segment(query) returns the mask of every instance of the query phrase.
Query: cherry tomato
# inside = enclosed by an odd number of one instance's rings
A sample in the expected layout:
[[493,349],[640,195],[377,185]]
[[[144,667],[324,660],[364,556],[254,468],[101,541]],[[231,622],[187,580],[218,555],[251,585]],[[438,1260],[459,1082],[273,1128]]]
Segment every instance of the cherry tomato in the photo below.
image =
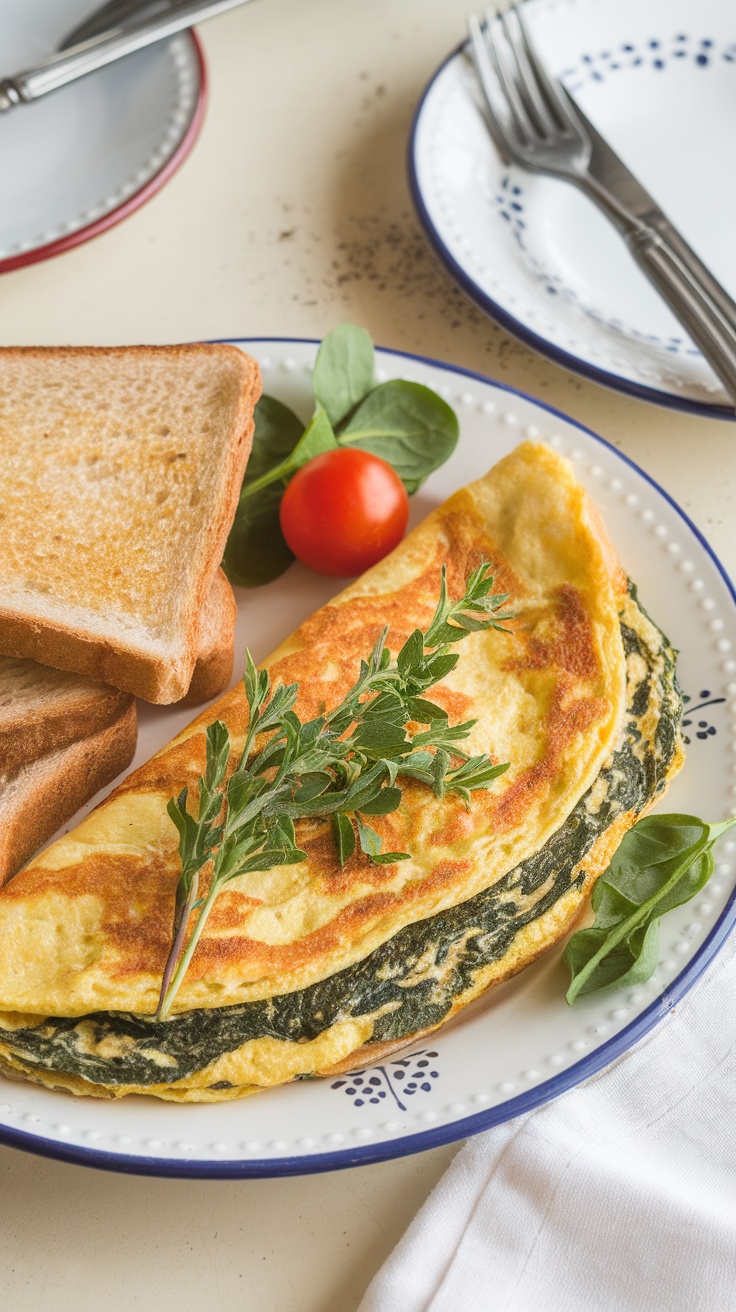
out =
[[287,543],[298,559],[318,573],[335,576],[354,576],[372,566],[396,546],[405,533],[409,512],[408,496],[402,482],[392,467],[379,457],[357,448],[341,447],[317,456],[297,471],[285,490],[280,507],[281,528]]

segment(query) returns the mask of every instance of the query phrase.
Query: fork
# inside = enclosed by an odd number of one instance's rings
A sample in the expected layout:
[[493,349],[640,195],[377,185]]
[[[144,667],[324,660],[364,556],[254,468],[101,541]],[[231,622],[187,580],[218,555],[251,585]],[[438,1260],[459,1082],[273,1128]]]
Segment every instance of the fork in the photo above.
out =
[[[497,11],[488,10],[483,21],[472,14],[468,19],[471,55],[483,95],[487,125],[502,158],[528,170],[554,176],[577,185],[601,208],[623,237],[634,258],[714,369],[732,400],[736,403],[736,306],[683,243],[680,248],[693,257],[687,262],[655,228],[630,212],[590,171],[593,149],[590,134],[561,83],[549,75],[534,48],[520,5],[516,3]],[[701,267],[708,283],[697,275]]]

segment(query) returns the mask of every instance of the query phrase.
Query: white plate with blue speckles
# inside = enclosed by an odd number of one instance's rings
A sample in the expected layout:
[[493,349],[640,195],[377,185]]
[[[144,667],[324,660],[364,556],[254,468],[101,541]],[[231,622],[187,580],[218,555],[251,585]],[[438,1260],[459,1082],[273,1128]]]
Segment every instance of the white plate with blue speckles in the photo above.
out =
[[[615,230],[591,201],[569,184],[505,165],[494,147],[476,102],[474,74],[464,50],[455,51],[435,73],[419,105],[410,147],[410,173],[415,202],[432,244],[462,287],[490,315],[538,351],[573,370],[618,390],[666,405],[716,417],[734,416],[721,385],[685,332],[638,268]],[[564,82],[597,127],[731,293],[736,297],[736,250],[732,238],[736,177],[725,163],[736,94],[736,14],[731,0],[645,0],[527,0],[525,10],[544,61]]]
[[[0,1078],[0,1141],[42,1154],[109,1169],[171,1176],[240,1177],[317,1171],[376,1161],[461,1139],[555,1097],[608,1064],[662,1019],[712,960],[736,921],[736,841],[721,840],[714,877],[697,899],[663,921],[661,962],[650,982],[619,994],[584,997],[571,1008],[565,1003],[566,975],[559,947],[417,1047],[351,1078],[301,1082],[220,1106],[172,1105],[139,1096],[110,1102],[76,1098]],[[414,523],[457,488],[478,477],[526,436],[549,443],[569,458],[602,511],[626,569],[639,585],[642,599],[680,650],[679,674],[688,699],[685,720],[689,758],[668,795],[668,808],[717,820],[736,812],[734,761],[736,693],[736,607],[733,587],[707,543],[665,492],[612,447],[555,411],[478,375],[416,357],[381,350],[378,362],[381,377],[408,377],[438,390],[458,410],[462,434],[453,458],[430,478],[411,504]],[[258,591],[239,590],[238,651],[248,643],[258,660],[335,591],[335,584],[295,564],[281,579]],[[315,342],[261,339],[236,342],[260,361],[266,391],[307,415]],[[164,745],[192,716],[184,710],[144,707],[135,765]]]
[[[190,31],[140,51],[43,98],[3,114],[0,129],[0,170],[4,200],[0,213],[0,272],[9,271],[60,253],[104,231],[138,208],[165,183],[193,146],[204,114],[205,72],[201,47]],[[11,75],[51,54],[69,31],[91,12],[90,0],[23,0],[22,4],[0,5],[0,75]]]

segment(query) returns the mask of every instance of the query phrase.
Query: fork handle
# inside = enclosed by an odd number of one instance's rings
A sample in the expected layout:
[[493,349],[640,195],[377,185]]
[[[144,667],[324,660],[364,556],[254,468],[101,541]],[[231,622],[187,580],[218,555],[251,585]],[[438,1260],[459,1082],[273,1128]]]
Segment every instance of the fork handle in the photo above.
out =
[[690,271],[666,238],[650,227],[638,225],[626,234],[627,244],[643,271],[665,300],[720,379],[732,402],[736,407],[736,327]]
[[656,210],[641,216],[641,221],[659,234],[684,268],[701,287],[736,333],[736,303],[712,274],[689,245],[661,211]]

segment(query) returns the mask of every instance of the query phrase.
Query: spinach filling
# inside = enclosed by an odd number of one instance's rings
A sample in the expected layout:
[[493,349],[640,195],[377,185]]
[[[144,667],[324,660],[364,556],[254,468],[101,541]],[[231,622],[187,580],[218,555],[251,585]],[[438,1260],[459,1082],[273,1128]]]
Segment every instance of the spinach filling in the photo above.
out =
[[[133,1014],[102,1012],[79,1018],[51,1018],[34,1027],[1,1033],[3,1043],[30,1072],[37,1067],[73,1074],[100,1085],[150,1085],[178,1082],[248,1041],[267,1036],[296,1043],[311,1040],[341,1019],[374,1016],[371,1042],[402,1039],[441,1023],[456,999],[472,987],[477,971],[504,958],[519,931],[549,910],[569,890],[581,887],[585,876],[573,873],[581,860],[619,815],[631,809],[639,811],[662,790],[677,747],[682,705],[675,672],[675,652],[659,629],[655,646],[646,639],[648,624],[637,625],[642,613],[633,586],[620,625],[629,667],[643,670],[640,678],[629,676],[624,738],[595,783],[558,830],[540,850],[491,887],[463,903],[400,930],[365,959],[310,987],[262,1001],[183,1013],[161,1023]],[[649,739],[641,727],[646,718],[657,726]]]

